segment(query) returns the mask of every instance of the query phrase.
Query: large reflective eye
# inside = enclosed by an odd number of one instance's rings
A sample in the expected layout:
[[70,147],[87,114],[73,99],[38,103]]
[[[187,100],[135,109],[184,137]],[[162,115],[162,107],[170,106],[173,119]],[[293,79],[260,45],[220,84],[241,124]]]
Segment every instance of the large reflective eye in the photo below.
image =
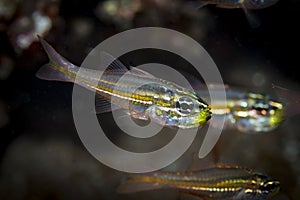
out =
[[176,109],[180,112],[184,114],[188,114],[191,113],[194,107],[194,102],[191,98],[187,97],[181,97],[181,99],[180,97],[176,103]]

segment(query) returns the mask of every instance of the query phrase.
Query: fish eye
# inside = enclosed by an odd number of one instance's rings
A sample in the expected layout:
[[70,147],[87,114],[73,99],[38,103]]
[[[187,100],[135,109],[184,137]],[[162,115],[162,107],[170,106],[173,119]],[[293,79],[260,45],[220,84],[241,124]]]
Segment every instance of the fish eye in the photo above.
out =
[[261,189],[262,193],[267,194],[275,191],[278,190],[279,186],[279,182],[277,181],[267,181],[263,183],[262,184],[260,187],[260,191]]
[[191,113],[194,108],[194,102],[191,98],[187,97],[180,97],[176,103],[176,109],[180,112],[184,114],[188,114]]
[[278,187],[278,185],[272,181],[269,181],[265,183],[264,186],[265,190],[270,191],[271,191]]

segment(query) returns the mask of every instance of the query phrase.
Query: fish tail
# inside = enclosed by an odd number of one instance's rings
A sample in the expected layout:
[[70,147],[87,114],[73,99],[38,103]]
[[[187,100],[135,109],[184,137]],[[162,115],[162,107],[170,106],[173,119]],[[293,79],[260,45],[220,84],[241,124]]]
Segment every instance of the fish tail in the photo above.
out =
[[38,35],[39,40],[48,56],[50,62],[44,65],[37,71],[36,76],[41,79],[50,80],[62,81],[67,82],[72,82],[75,80],[77,69],[78,67],[74,65],[68,61],[56,52],[51,45],[50,45],[43,39],[39,36]]
[[145,191],[159,189],[165,188],[168,185],[158,183],[158,182],[151,180],[154,178],[150,176],[141,176],[137,175],[137,176],[126,177],[121,183],[118,187],[117,190],[118,193],[131,193]]
[[298,91],[291,90],[274,84],[272,84],[273,90],[274,88],[275,93],[281,102],[284,103],[284,113],[286,116],[287,117],[292,117],[296,115],[300,114],[300,92]]

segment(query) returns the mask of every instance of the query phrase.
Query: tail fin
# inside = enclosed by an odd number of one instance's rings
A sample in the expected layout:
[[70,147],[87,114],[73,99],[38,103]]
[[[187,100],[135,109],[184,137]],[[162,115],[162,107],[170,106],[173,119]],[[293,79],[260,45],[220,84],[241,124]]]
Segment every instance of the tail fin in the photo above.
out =
[[273,89],[274,89],[276,94],[281,101],[286,105],[283,106],[285,106],[284,110],[287,117],[292,117],[300,114],[300,92],[298,91],[294,91],[277,85],[273,84]]
[[167,188],[168,186],[164,184],[160,184],[156,182],[151,180],[151,176],[136,175],[134,176],[126,177],[121,183],[118,187],[117,190],[118,193],[131,193],[158,189]]
[[47,54],[49,59],[49,63],[41,67],[36,74],[37,77],[41,79],[50,80],[62,81],[67,82],[72,82],[75,80],[76,74],[79,68],[68,61],[56,52],[51,45],[50,45],[43,39],[39,36],[38,37],[43,47]]

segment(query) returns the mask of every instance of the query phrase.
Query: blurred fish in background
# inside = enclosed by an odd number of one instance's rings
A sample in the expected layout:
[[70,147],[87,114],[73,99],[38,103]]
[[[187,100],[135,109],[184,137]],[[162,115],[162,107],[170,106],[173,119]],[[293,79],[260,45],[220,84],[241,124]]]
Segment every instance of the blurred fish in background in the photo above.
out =
[[[230,130],[237,130],[246,133],[261,134],[273,131],[274,129],[278,128],[279,125],[283,123],[288,116],[286,105],[267,94],[258,93],[252,92],[245,88],[241,88],[227,85],[225,88],[226,94],[226,102],[221,101],[217,99],[214,104],[210,104],[212,109],[212,113],[215,117],[214,119],[209,121],[209,122],[213,127],[220,128],[225,131]],[[211,84],[208,87],[209,91],[200,89],[196,91],[209,103],[209,93],[217,95],[220,93],[220,86]],[[222,127],[222,120],[225,116],[225,123]]]
[[219,199],[223,200],[236,199],[234,200],[251,199],[262,200],[271,198],[278,193],[280,189],[280,183],[265,175],[253,171],[253,170],[242,167],[223,164],[217,164],[213,167],[196,170],[198,171],[173,172],[159,171],[148,174],[134,175],[128,177],[121,183],[117,189],[121,193],[128,193],[162,189],[176,189],[188,194],[196,199],[212,199],[216,200]]
[[200,8],[208,4],[213,4],[220,8],[224,8],[229,9],[239,8],[243,9],[250,26],[253,28],[255,28],[259,27],[261,23],[259,20],[252,11],[253,10],[263,9],[271,6],[277,3],[280,0],[199,0],[193,3],[197,8]]

